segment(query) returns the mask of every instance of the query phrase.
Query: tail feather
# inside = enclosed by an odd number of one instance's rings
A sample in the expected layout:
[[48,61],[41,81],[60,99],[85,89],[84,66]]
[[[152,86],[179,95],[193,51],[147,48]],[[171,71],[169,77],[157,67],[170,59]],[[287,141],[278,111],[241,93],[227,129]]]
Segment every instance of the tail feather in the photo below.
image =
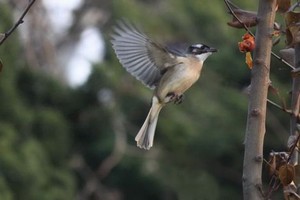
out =
[[154,136],[159,114],[160,111],[163,106],[163,104],[159,103],[158,99],[154,96],[152,100],[152,105],[145,121],[143,125],[137,135],[135,139],[137,142],[137,146],[144,149],[149,150],[153,145]]

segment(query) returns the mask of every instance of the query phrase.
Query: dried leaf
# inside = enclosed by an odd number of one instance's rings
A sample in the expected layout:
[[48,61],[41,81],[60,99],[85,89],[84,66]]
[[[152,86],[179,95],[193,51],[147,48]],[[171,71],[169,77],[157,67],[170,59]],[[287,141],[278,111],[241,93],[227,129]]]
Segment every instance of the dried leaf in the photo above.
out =
[[252,57],[250,52],[246,52],[246,61],[245,61],[249,69],[252,69],[253,65],[253,62]]
[[279,51],[282,58],[286,61],[291,65],[293,66],[294,65],[295,49],[293,48],[286,48],[288,49],[283,49]]
[[271,177],[272,175],[276,174],[276,165],[277,167],[276,162],[276,155],[272,154],[274,155],[270,155],[268,163],[268,170]]
[[269,159],[268,164],[270,175],[274,175],[272,174],[278,175],[278,171],[280,167],[286,165],[287,163],[288,154],[285,152],[271,152],[269,155]]
[[252,27],[257,25],[257,13],[255,12],[243,10],[238,7],[228,0],[227,0],[228,4],[228,5],[230,8],[232,10],[242,23],[242,25],[233,15],[232,21],[227,23],[230,26],[237,28],[244,28],[243,24],[247,26],[248,27]]
[[292,47],[294,47],[295,44],[300,42],[300,13],[295,12],[291,11],[285,15],[285,21],[287,29],[286,32],[286,38],[287,46]]
[[290,11],[286,14],[285,19],[287,27],[288,26],[293,25],[299,22],[300,22],[300,17],[299,19],[300,13],[298,12]]
[[300,23],[298,24],[296,24],[292,26],[289,26],[288,30],[289,30],[292,37],[292,42],[295,43],[299,43],[300,41]]
[[255,46],[255,40],[253,36],[248,33],[244,34],[242,38],[244,40],[238,43],[239,49],[242,52],[250,52],[254,50]]
[[295,171],[295,175],[293,180],[297,186],[300,185],[300,165],[299,164],[294,166]]
[[277,7],[278,7],[277,11],[283,13],[287,12],[289,9],[291,5],[291,0],[277,0]]
[[252,57],[250,52],[254,50],[255,46],[255,39],[251,34],[247,33],[242,36],[243,41],[239,42],[238,43],[239,50],[244,53],[245,52],[246,52],[245,59],[245,61],[250,70],[253,66],[253,62]]
[[282,165],[279,169],[278,174],[279,172],[279,178],[281,182],[284,185],[282,186],[286,186],[288,185],[293,181],[295,174],[295,170],[293,165],[287,164],[286,165]]

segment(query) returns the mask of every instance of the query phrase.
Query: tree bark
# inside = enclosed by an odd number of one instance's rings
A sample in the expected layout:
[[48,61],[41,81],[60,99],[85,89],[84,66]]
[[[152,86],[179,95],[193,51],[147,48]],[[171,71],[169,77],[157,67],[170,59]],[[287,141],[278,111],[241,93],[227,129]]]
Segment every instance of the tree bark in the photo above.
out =
[[261,177],[262,173],[263,151],[263,146],[265,131],[266,112],[267,96],[269,84],[270,59],[271,55],[273,26],[275,18],[275,12],[276,0],[260,0],[259,5],[257,18],[258,22],[255,41],[256,47],[254,51],[254,65],[252,71],[251,86],[249,100],[247,124],[245,136],[245,148],[243,170],[243,194],[245,200],[253,200],[264,199],[262,188],[262,182]]

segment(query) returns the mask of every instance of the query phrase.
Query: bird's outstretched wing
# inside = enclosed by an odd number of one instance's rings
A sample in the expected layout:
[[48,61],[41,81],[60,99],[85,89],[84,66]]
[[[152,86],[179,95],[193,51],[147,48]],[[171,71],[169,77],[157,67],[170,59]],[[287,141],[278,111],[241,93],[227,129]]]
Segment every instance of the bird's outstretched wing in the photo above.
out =
[[154,42],[146,35],[141,31],[128,22],[122,21],[114,28],[115,34],[111,36],[113,39],[111,41],[116,54],[120,62],[123,66],[128,72],[147,86],[154,90],[163,73],[167,68],[176,65],[176,55],[172,53],[168,50],[162,46]]

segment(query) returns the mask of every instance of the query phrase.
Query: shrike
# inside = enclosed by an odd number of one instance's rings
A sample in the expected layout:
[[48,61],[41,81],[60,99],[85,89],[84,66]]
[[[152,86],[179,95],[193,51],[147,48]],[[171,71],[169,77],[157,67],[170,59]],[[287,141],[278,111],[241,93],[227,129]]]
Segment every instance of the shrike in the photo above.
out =
[[127,71],[137,79],[150,88],[154,90],[152,101],[152,105],[145,121],[135,138],[138,147],[148,150],[153,146],[153,141],[159,113],[162,108],[163,107],[170,102],[181,103],[184,92],[192,86],[198,79],[200,75],[203,63],[212,53],[218,51],[215,49],[203,44],[194,44],[183,50],[177,49],[172,49],[157,43],[150,39],[148,36],[131,24],[127,22],[120,22],[114,29],[115,32],[112,36],[112,44],[115,51],[116,55],[120,62]]

